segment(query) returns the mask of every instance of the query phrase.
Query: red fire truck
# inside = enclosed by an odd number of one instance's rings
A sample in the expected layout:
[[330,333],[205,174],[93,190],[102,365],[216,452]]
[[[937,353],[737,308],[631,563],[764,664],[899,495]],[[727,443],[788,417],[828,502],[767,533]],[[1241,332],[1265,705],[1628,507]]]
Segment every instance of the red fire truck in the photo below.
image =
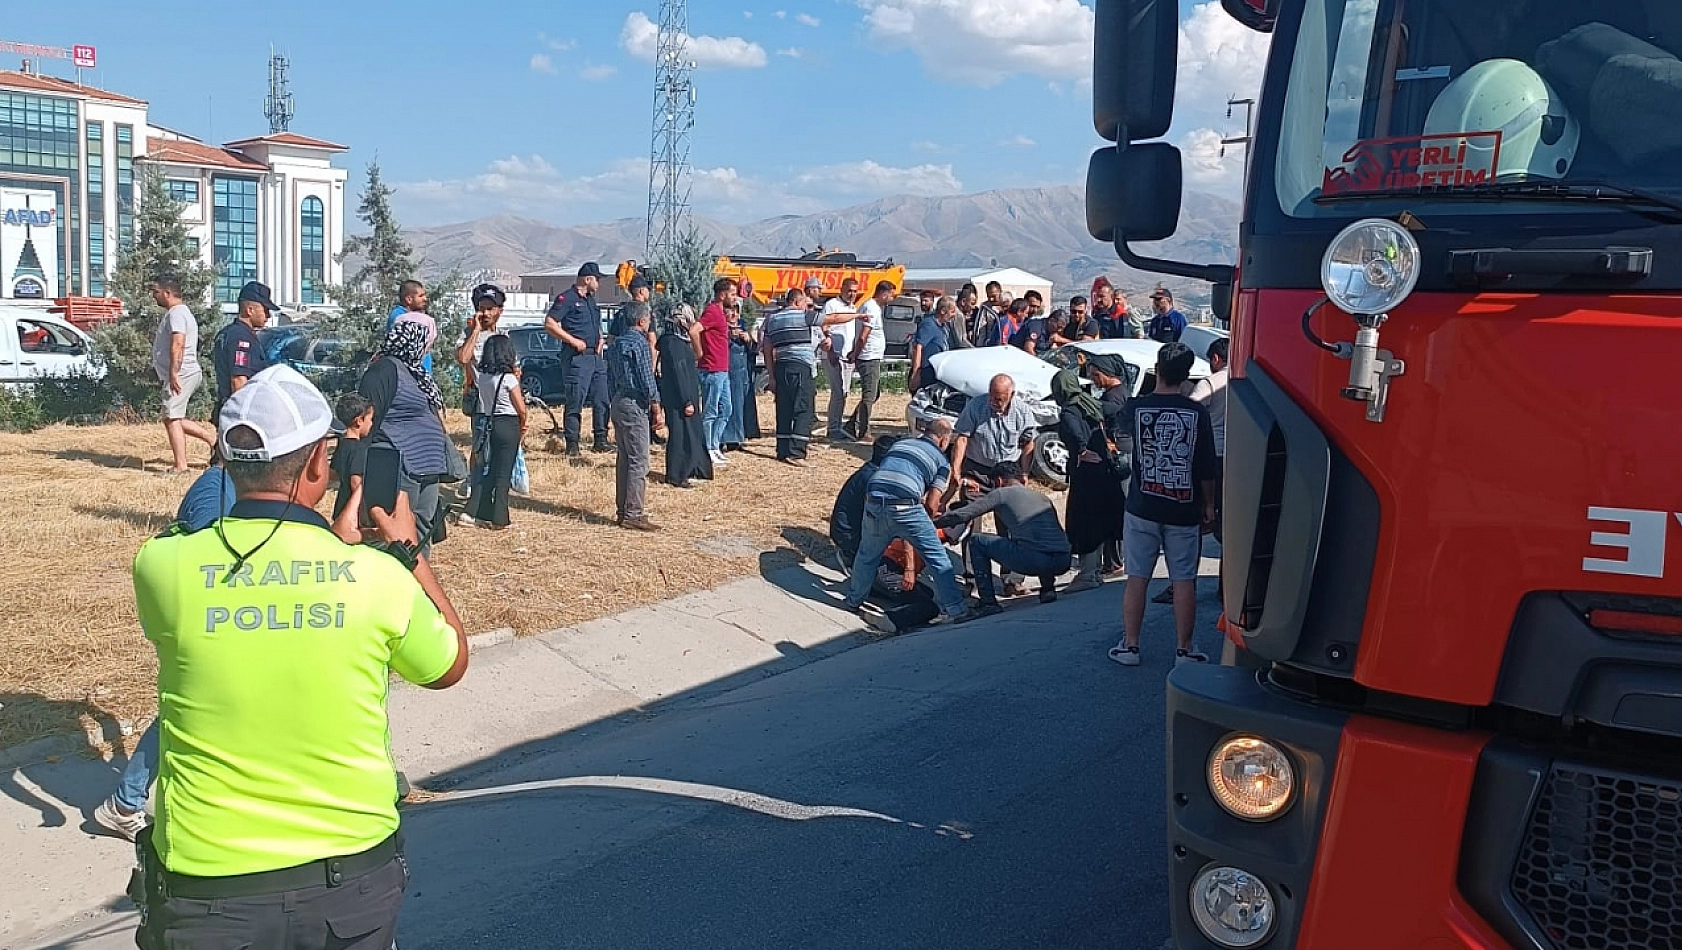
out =
[[1242,24],[1273,35],[1250,151],[1237,267],[1153,260],[1131,246],[1173,234],[1181,205],[1181,155],[1170,143],[1180,5],[1168,0],[1096,0],[1095,126],[1110,142],[1089,165],[1088,228],[1136,268],[1210,280],[1233,320],[1224,510],[1224,615],[1247,664],[1176,669],[1169,680],[1168,839],[1175,947],[1328,950],[1682,948],[1682,549],[1682,472],[1671,440],[1682,405],[1682,175],[1682,2],[1663,0],[1221,0]]

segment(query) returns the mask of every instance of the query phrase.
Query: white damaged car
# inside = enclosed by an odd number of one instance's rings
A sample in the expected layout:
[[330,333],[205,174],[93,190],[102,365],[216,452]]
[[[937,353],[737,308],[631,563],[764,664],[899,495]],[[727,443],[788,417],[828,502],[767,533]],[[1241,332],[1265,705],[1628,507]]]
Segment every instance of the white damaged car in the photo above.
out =
[[[937,380],[914,394],[905,416],[912,431],[919,431],[934,419],[944,417],[954,422],[970,399],[985,398],[992,379],[1001,373],[1012,377],[1018,397],[1030,403],[1039,427],[1034,435],[1034,448],[1029,461],[1030,474],[1038,480],[1058,488],[1066,486],[1069,454],[1056,430],[1060,411],[1050,395],[1052,377],[1063,368],[1074,365],[1078,353],[1119,355],[1127,365],[1129,394],[1135,396],[1147,387],[1155,388],[1154,367],[1161,344],[1147,340],[1100,340],[1080,342],[1057,348],[1039,357],[1012,346],[951,350],[935,355],[930,362]],[[1200,355],[1193,365],[1190,382],[1206,378],[1212,371]]]

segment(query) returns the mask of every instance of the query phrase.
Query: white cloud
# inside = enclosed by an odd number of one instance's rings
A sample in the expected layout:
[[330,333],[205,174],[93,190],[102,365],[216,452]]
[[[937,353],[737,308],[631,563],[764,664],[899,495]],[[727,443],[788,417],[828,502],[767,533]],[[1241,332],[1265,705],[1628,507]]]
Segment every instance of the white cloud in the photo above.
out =
[[[686,41],[687,55],[700,69],[745,69],[762,68],[768,63],[764,47],[740,37],[689,36]],[[658,45],[658,26],[639,10],[627,16],[620,38],[621,46],[633,56],[646,62],[654,62]]]
[[541,32],[538,36],[539,41],[544,43],[550,49],[556,51],[569,51],[573,49],[577,46],[577,41],[569,38],[551,38]]
[[801,13],[796,16],[796,21],[802,25],[815,28],[821,26],[821,21],[816,17],[805,13]]
[[918,55],[935,78],[982,86],[993,86],[1012,74],[1024,73],[1052,79],[1074,80],[1090,73],[1093,37],[1093,11],[1078,0],[856,0],[866,11],[865,22],[874,41],[888,48],[908,48]]
[[868,160],[858,162],[818,167],[797,175],[793,181],[799,190],[809,193],[876,197],[897,194],[905,194],[928,197],[961,193],[963,184],[955,177],[951,164],[937,165],[927,164],[910,167],[890,167]]
[[533,54],[530,59],[529,64],[529,68],[534,72],[552,75],[556,72],[551,59],[548,55],[542,54]]
[[784,10],[777,10],[774,14],[775,17],[779,19],[787,19],[787,12]]
[[595,82],[603,81],[610,78],[616,74],[616,68],[610,65],[588,65],[579,71],[579,76],[586,81]]
[[752,19],[754,15],[753,11],[749,10],[743,10],[743,19]]
[[777,55],[783,57],[794,59],[802,59],[805,55],[805,51],[801,48],[795,47],[791,47],[777,50]]
[[1037,144],[1033,139],[1023,135],[1019,134],[998,143],[1007,147],[1032,147]]
[[[477,174],[454,179],[398,183],[395,198],[404,221],[423,226],[507,213],[563,224],[585,224],[645,214],[650,164],[646,158],[622,158],[591,174],[567,174],[539,155],[498,158]],[[867,161],[812,168],[774,180],[745,175],[733,167],[693,168],[691,202],[698,214],[729,221],[747,221],[784,214],[803,214],[895,194],[935,196],[959,193],[963,190],[950,165],[888,166]]]
[[1182,153],[1182,166],[1187,183],[1199,190],[1212,192],[1236,198],[1241,193],[1246,151],[1243,145],[1228,146],[1223,150],[1221,133],[1209,128],[1200,128],[1187,133],[1179,143]]
[[1191,14],[1181,25],[1179,36],[1179,66],[1177,78],[1177,112],[1182,118],[1200,121],[1224,115],[1228,97],[1252,96],[1259,91],[1267,56],[1269,36],[1246,28],[1225,12],[1218,3],[1206,2],[1194,7]]
[[911,147],[914,151],[931,152],[938,152],[944,150],[944,146],[934,141],[922,140],[913,143]]

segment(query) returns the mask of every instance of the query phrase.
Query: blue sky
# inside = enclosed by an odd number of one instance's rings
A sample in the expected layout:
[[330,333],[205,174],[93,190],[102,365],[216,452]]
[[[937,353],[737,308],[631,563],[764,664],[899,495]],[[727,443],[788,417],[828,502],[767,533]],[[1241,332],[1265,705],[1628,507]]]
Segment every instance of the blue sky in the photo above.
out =
[[[81,0],[35,6],[0,38],[48,45],[96,44],[101,65],[90,81],[150,101],[152,122],[222,142],[268,131],[261,111],[270,43],[290,55],[298,116],[292,130],[352,146],[343,160],[359,190],[363,165],[378,156],[406,225],[427,225],[510,212],[561,225],[641,216],[645,210],[657,0],[561,4],[511,0],[471,5],[422,0],[403,4],[305,0],[279,5]],[[855,204],[892,194],[938,195],[1081,181],[1089,152],[1100,144],[1090,122],[1091,10],[1075,0],[691,0],[691,56],[699,62],[694,199],[697,212],[735,222]],[[1214,155],[1209,138],[1233,127],[1223,119],[1227,94],[1254,92],[1265,44],[1208,3],[1183,2],[1181,104],[1173,137],[1187,150],[1192,185],[1230,190],[1238,162]],[[63,76],[66,64],[47,62],[46,70]]]

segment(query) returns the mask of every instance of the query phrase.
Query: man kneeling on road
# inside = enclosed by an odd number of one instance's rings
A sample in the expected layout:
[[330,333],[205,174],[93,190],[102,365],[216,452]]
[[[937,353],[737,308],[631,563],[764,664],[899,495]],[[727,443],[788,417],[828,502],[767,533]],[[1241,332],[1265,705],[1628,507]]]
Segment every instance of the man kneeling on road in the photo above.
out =
[[895,537],[905,540],[924,560],[931,574],[942,615],[934,623],[963,623],[977,616],[967,605],[957,584],[953,563],[929,516],[951,475],[945,452],[952,435],[951,423],[943,418],[931,421],[921,436],[900,441],[884,457],[870,480],[857,556],[853,563],[846,604],[850,611],[861,610],[886,552]]
[[993,512],[1005,537],[979,532],[971,535],[968,542],[969,557],[981,615],[998,614],[1002,609],[996,597],[992,573],[995,562],[1003,570],[1039,578],[1039,599],[1043,604],[1055,601],[1056,578],[1070,569],[1072,555],[1067,535],[1049,498],[1040,492],[1022,485],[1010,485],[994,490],[978,500],[951,510],[934,522],[938,528],[949,528],[968,523],[989,512]]
[[240,947],[274,950],[351,946],[380,950],[391,946],[408,874],[402,851],[385,701],[390,670],[431,689],[452,686],[464,675],[469,653],[458,617],[417,545],[412,516],[400,492],[394,512],[372,510],[373,531],[360,530],[361,487],[332,527],[315,511],[331,481],[327,440],[332,413],[324,397],[296,370],[281,365],[256,374],[221,406],[219,445],[238,499],[229,515],[203,531],[162,536],[143,544],[132,568],[139,619],[159,656],[160,754],[157,823],[138,838],[139,869],[129,891],[141,910],[139,947]]

